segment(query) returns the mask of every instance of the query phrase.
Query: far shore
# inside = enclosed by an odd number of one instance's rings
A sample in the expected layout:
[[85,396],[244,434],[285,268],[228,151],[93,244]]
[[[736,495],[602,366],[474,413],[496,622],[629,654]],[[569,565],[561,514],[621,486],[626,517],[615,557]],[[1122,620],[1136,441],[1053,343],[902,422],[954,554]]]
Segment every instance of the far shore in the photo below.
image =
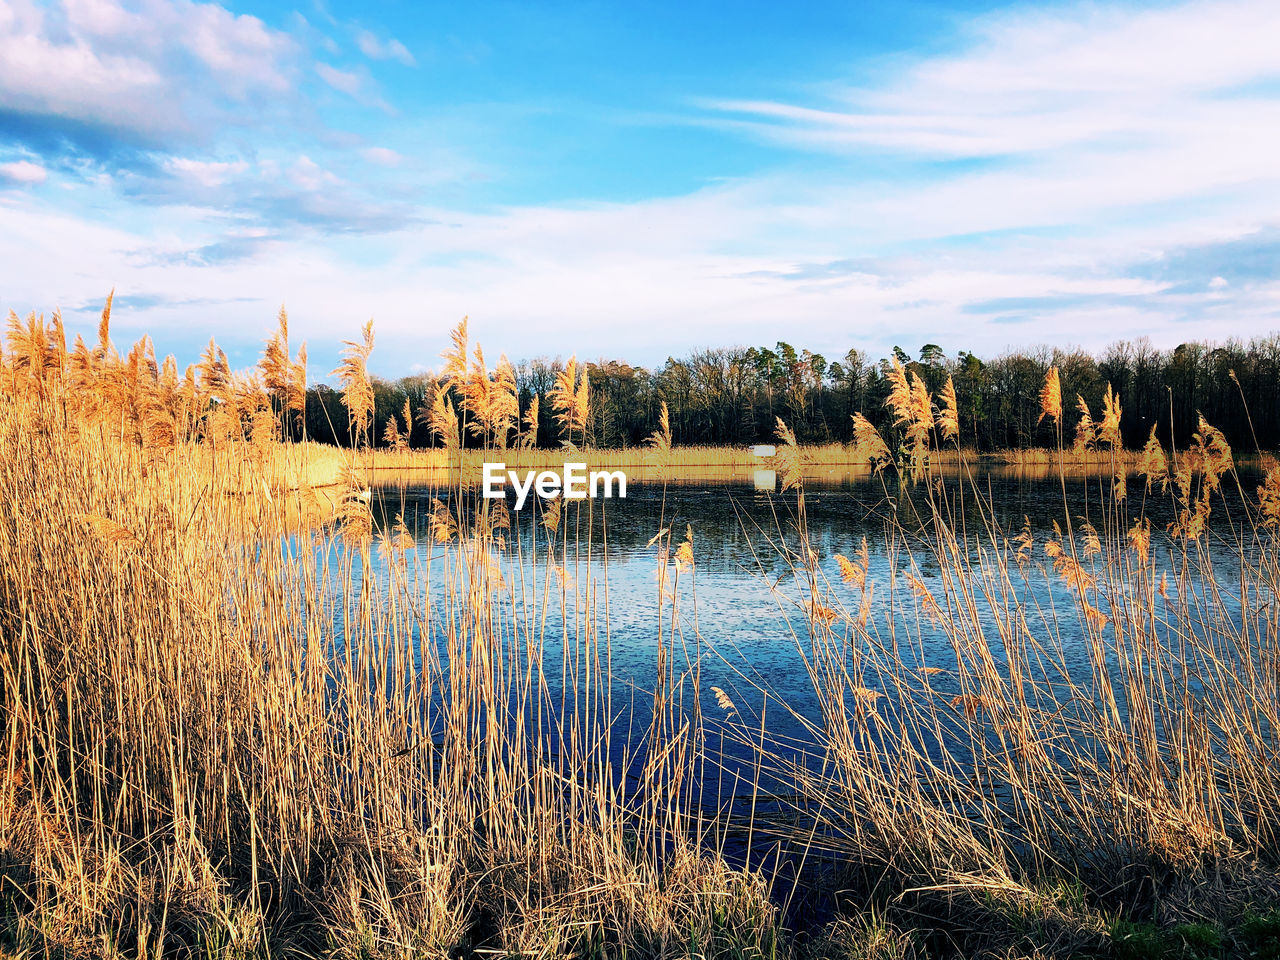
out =
[[[628,481],[637,484],[669,483],[675,485],[692,483],[767,484],[767,471],[782,471],[777,456],[755,456],[749,446],[698,446],[674,448],[661,459],[646,447],[614,448],[525,448],[449,450],[442,448],[410,449],[371,448],[355,453],[315,442],[280,447],[264,466],[269,486],[276,490],[307,488],[320,489],[347,484],[351,470],[368,486],[412,485],[435,481],[472,487],[481,484],[484,463],[502,463],[512,469],[558,469],[567,461],[582,461],[590,467],[627,470]],[[1075,452],[1038,448],[986,452],[953,448],[930,451],[927,461],[888,463],[879,465],[886,475],[919,473],[923,470],[945,476],[961,476],[973,468],[988,474],[1034,479],[1062,467],[1069,475],[1092,476],[1122,471],[1131,475],[1139,466],[1140,452],[1128,450]],[[799,446],[801,477],[817,482],[834,482],[871,477],[877,466],[853,444]],[[1241,466],[1253,466],[1262,458],[1243,456]],[[288,461],[274,462],[283,455]]]

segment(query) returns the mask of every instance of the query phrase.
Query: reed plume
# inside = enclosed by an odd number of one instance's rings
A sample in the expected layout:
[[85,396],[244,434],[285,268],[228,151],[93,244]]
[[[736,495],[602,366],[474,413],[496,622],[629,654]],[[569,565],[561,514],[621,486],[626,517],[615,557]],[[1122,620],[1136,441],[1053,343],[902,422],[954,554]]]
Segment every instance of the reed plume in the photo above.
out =
[[949,374],[947,380],[941,392],[941,403],[937,423],[943,440],[958,439],[959,429],[957,399],[953,379]]
[[670,466],[672,446],[672,437],[668,407],[665,401],[661,401],[659,409],[659,427],[644,441],[649,449],[648,457],[650,461],[661,474]]
[[1222,477],[1234,468],[1234,460],[1232,450],[1222,433],[1199,415],[1197,432],[1193,434],[1191,443],[1185,453],[1181,455],[1173,473],[1173,483],[1178,511],[1177,519],[1170,524],[1169,529],[1176,536],[1186,540],[1197,540],[1206,533],[1214,496],[1220,489]]
[[45,390],[45,373],[48,365],[49,345],[49,336],[43,316],[38,317],[33,310],[24,321],[11,309],[8,315],[8,330],[7,334],[9,361],[16,382],[21,381],[25,388],[43,397]]
[[387,418],[384,427],[382,438],[383,443],[388,447],[394,450],[400,450],[406,448],[408,444],[403,444],[399,430],[396,416],[393,414]]
[[927,444],[928,433],[934,429],[934,420],[932,399],[923,380],[913,373],[912,378],[911,428],[920,438],[920,442]]
[[785,492],[794,487],[802,487],[803,470],[802,455],[793,432],[781,418],[776,418],[775,435],[781,445],[775,457],[781,476],[781,490]]
[[335,511],[339,531],[344,540],[353,545],[360,546],[366,545],[372,536],[373,522],[371,507],[371,493],[368,487],[362,485],[358,475],[353,471],[345,476],[341,482],[342,492]]
[[95,514],[77,513],[74,518],[85,525],[99,541],[115,546],[137,545],[142,542],[134,533],[125,526],[105,516]]
[[909,376],[896,356],[887,374],[891,388],[885,404],[894,414],[895,424],[903,427],[905,434],[904,446],[913,459],[920,459],[927,453],[929,435],[934,426],[932,401],[924,381],[913,372]]
[[692,525],[686,525],[686,536],[677,549],[675,556],[676,567],[680,572],[691,571],[694,567],[693,543],[694,537]]
[[884,404],[895,413],[895,422],[900,423],[910,422],[913,414],[912,405],[912,389],[907,377],[905,369],[896,356],[892,360],[886,375],[890,385],[890,391]]
[[528,450],[536,448],[540,417],[540,397],[536,395],[531,398],[530,404],[524,415],[524,425],[520,435],[520,440],[519,444],[522,449]]
[[265,388],[283,401],[289,389],[292,375],[291,363],[288,342],[288,319],[286,309],[282,306],[277,317],[277,328],[266,342],[263,355],[259,363],[259,369],[262,375]]
[[518,384],[514,367],[505,354],[501,354],[494,372],[494,391],[491,415],[491,423],[496,442],[500,447],[505,448],[512,430],[518,431],[520,418]]
[[210,398],[223,402],[229,399],[230,371],[226,355],[211,337],[196,367],[202,394]]
[[468,318],[464,316],[451,332],[451,346],[440,354],[445,363],[441,373],[442,389],[446,390],[461,387],[466,378],[468,367]]
[[296,362],[291,365],[287,408],[295,414],[296,422],[301,426],[305,421],[307,382],[307,346],[305,342],[299,348]]
[[452,402],[446,395],[445,391],[442,387],[436,391],[429,409],[428,422],[431,430],[442,442],[447,452],[450,456],[460,449],[459,424]]
[[1047,417],[1052,419],[1056,424],[1061,425],[1062,417],[1062,401],[1060,377],[1058,367],[1050,366],[1040,393],[1040,416],[1037,422],[1038,423]]
[[338,377],[342,388],[343,400],[348,412],[349,426],[352,438],[359,445],[367,441],[367,435],[374,411],[374,394],[367,370],[367,363],[374,345],[373,322],[371,318],[363,327],[361,341],[345,341],[340,364],[331,374]]
[[736,707],[732,700],[724,690],[720,687],[712,685],[710,689],[716,701],[718,707],[725,712],[726,716],[731,718],[737,715]]
[[1150,433],[1141,453],[1137,469],[1138,474],[1144,478],[1147,491],[1150,492],[1154,483],[1159,481],[1162,493],[1167,489],[1169,481],[1167,457],[1157,437],[1157,425],[1153,424]]
[[554,412],[566,442],[571,442],[574,433],[584,436],[589,416],[589,380],[585,366],[580,373],[575,357],[571,357],[562,370],[557,373],[553,387],[549,394]]
[[1078,395],[1077,408],[1081,416],[1076,425],[1073,447],[1074,452],[1078,455],[1082,455],[1095,447],[1098,437],[1098,427],[1093,420],[1090,409],[1083,397]]
[[110,336],[110,322],[114,292],[114,288],[108,296],[100,316],[98,328],[98,341],[93,353],[93,358],[96,364],[101,365],[109,362],[116,355]]
[[867,576],[870,565],[869,549],[867,539],[863,536],[859,557],[855,560],[851,560],[843,554],[837,553],[835,556],[842,581],[846,583],[857,587],[865,592],[867,585]]
[[1097,429],[1097,442],[1106,443],[1111,449],[1116,450],[1122,446],[1120,427],[1122,411],[1118,395],[1113,392],[1112,385],[1107,383],[1103,400],[1103,418]]
[[1272,457],[1268,457],[1263,464],[1265,472],[1263,482],[1258,486],[1257,491],[1260,511],[1264,524],[1270,527],[1280,526],[1280,464]]
[[852,416],[855,448],[861,457],[865,458],[878,473],[884,466],[892,461],[892,456],[885,442],[872,423],[861,413],[856,413]]

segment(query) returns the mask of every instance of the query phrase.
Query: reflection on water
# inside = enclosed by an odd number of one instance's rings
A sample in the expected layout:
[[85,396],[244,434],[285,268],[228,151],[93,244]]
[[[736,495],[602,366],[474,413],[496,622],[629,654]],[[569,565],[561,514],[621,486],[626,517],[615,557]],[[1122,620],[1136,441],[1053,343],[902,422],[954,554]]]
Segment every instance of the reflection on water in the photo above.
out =
[[[601,689],[591,674],[592,656],[603,650],[611,724],[609,773],[621,784],[653,783],[645,763],[665,754],[662,740],[645,736],[655,723],[653,685],[664,661],[671,677],[665,693],[684,716],[699,708],[706,722],[705,764],[687,775],[703,803],[722,809],[753,803],[751,818],[796,816],[805,796],[786,771],[760,776],[753,747],[762,743],[778,763],[816,769],[823,737],[857,726],[855,749],[865,766],[889,777],[919,777],[944,808],[968,815],[974,794],[964,792],[1008,750],[1000,724],[974,696],[974,662],[985,657],[1006,701],[1026,704],[1057,785],[1084,784],[1105,762],[1106,740],[1097,719],[1130,725],[1123,682],[1106,702],[1097,692],[1135,664],[1118,662],[1114,626],[1090,632],[1079,598],[1044,547],[1072,531],[1083,549],[1092,529],[1101,532],[1100,554],[1082,557],[1085,570],[1133,562],[1127,535],[1134,515],[1148,518],[1156,573],[1143,599],[1130,597],[1133,580],[1102,577],[1087,590],[1092,607],[1112,616],[1128,602],[1144,617],[1161,570],[1171,575],[1151,605],[1150,646],[1143,650],[1150,685],[1176,688],[1160,705],[1173,729],[1204,693],[1200,683],[1229,683],[1242,657],[1263,656],[1248,639],[1276,635],[1259,621],[1276,616],[1267,578],[1254,576],[1247,606],[1240,601],[1241,566],[1261,549],[1274,556],[1273,535],[1234,537],[1247,519],[1247,504],[1232,480],[1215,503],[1208,535],[1186,551],[1167,534],[1179,508],[1170,494],[1150,493],[1133,477],[1123,504],[1114,503],[1111,472],[1084,472],[1063,482],[1045,468],[1005,467],[961,478],[955,471],[935,483],[899,484],[890,477],[842,470],[805,482],[803,495],[756,489],[753,476],[632,484],[627,499],[572,502],[557,509],[554,537],[539,502],[511,515],[504,546],[482,556],[500,570],[506,596],[493,646],[472,644],[470,662],[448,663],[448,590],[468,590],[441,568],[468,545],[434,541],[432,523],[442,506],[468,515],[483,503],[477,493],[422,481],[376,487],[372,498],[377,534],[403,520],[409,546],[403,555],[374,549],[344,569],[385,582],[407,582],[421,611],[418,654],[440,666],[441,690],[461,669],[482,671],[496,656],[538,685],[539,706],[503,718],[538,732],[538,750],[562,757],[582,747],[583,729],[557,722]],[[949,635],[927,611],[910,578],[934,598],[956,599],[956,565],[937,562],[933,504],[941,504],[961,556],[971,559],[970,612]],[[822,643],[852,679],[827,715],[809,670]],[[861,591],[843,580],[837,555],[858,559],[866,540],[866,579],[873,599],[862,634],[848,624],[859,615]],[[851,616],[815,629],[815,584],[823,602]],[[693,571],[662,564],[687,537],[691,531]],[[764,851],[738,836],[730,853],[739,862]],[[1215,623],[1207,653],[1194,651],[1200,624]],[[368,607],[345,601],[333,616],[368,616]],[[346,551],[340,541],[319,542],[317,551]],[[1200,566],[1180,579],[1176,567],[1189,559]],[[538,650],[542,675],[521,658]],[[1029,543],[1022,566],[1016,559],[1024,529]],[[1257,479],[1240,480],[1252,501]],[[1004,781],[989,796],[1008,800]],[[1202,655],[1216,658],[1217,668],[1205,670]],[[590,743],[606,742],[592,725]],[[680,615],[672,622],[672,588]],[[1161,644],[1179,655],[1158,657]]]
[[[545,562],[548,534],[535,508],[513,513],[507,548],[495,558],[507,583],[517,585],[557,629],[547,632],[544,665],[553,682],[578,642],[588,590],[602,612],[607,602],[607,632],[616,704],[635,704],[623,713],[628,729],[644,729],[647,694],[655,678],[659,624],[670,621],[670,596],[663,600],[659,580],[663,547],[654,535],[669,529],[678,545],[687,527],[692,531],[695,574],[680,583],[678,637],[688,673],[700,672],[701,707],[710,717],[724,715],[711,686],[724,690],[740,720],[754,722],[769,696],[769,729],[774,736],[806,739],[805,722],[821,725],[820,707],[802,655],[811,642],[805,578],[793,576],[802,548],[797,496],[758,490],[749,474],[731,483],[685,475],[678,484],[634,483],[626,499],[566,503],[560,522],[564,559],[549,571]],[[821,575],[830,582],[834,597],[856,611],[859,598],[841,583],[835,554],[858,555],[865,537],[870,557],[867,579],[879,599],[872,612],[873,631],[895,633],[887,620],[892,582],[901,594],[903,574],[911,572],[941,597],[941,571],[924,544],[930,496],[945,496],[950,522],[974,551],[992,549],[991,522],[1011,541],[1027,522],[1041,546],[1054,527],[1117,527],[1118,519],[1101,517],[1102,491],[1113,483],[1110,474],[1082,471],[1063,486],[1048,467],[1008,466],[960,481],[954,470],[944,483],[905,485],[861,471],[831,470],[805,483],[804,527]],[[412,558],[421,562],[455,548],[432,542],[433,502],[476,504],[475,492],[451,493],[417,475],[414,486],[378,486],[374,500],[375,521],[384,529],[399,515],[413,536]],[[1089,651],[1068,585],[1051,575],[1026,577],[1023,603],[1031,610],[1070,610],[1053,627],[1067,673],[1086,677],[1090,668]],[[895,653],[911,671],[925,671],[935,692],[950,695],[955,656],[946,634],[916,616],[910,632],[894,635]],[[1153,553],[1167,566],[1172,542],[1164,531],[1177,512],[1170,495],[1150,495],[1135,481],[1124,510],[1150,518]],[[1215,561],[1215,579],[1230,586],[1240,558],[1212,534],[1205,545]],[[997,609],[980,610],[995,661],[1003,663]],[[1241,517],[1238,491],[1214,510],[1219,525]],[[386,558],[374,551],[374,574],[386,576]],[[1048,563],[1040,550],[1032,552],[1032,565]],[[559,630],[560,610],[568,608],[565,631]],[[1230,589],[1213,602],[1232,605]],[[1046,623],[1027,616],[1032,633]]]
[[[573,455],[586,461],[587,469],[623,469],[632,485],[678,487],[716,485],[730,490],[741,487],[777,489],[778,472],[772,459],[717,464],[687,463],[664,469],[644,460],[617,462],[611,457],[594,464],[591,451]],[[1056,480],[1061,472],[1069,480],[1113,476],[1117,469],[1106,461],[1064,462],[1061,466],[1048,460],[1023,463],[945,459],[928,466],[929,476],[957,479],[989,478],[998,481],[1030,482]],[[410,469],[374,465],[369,475],[373,486],[385,489],[478,488],[482,485],[482,459],[477,458],[462,471],[443,467],[417,466]],[[868,464],[814,462],[806,460],[801,473],[807,483],[828,488],[846,487],[851,489],[869,483],[880,484],[880,479]],[[543,456],[537,464],[526,467],[512,463],[507,466],[522,472],[527,469],[560,469],[561,463],[544,462]],[[501,453],[490,454],[495,461],[501,459]]]

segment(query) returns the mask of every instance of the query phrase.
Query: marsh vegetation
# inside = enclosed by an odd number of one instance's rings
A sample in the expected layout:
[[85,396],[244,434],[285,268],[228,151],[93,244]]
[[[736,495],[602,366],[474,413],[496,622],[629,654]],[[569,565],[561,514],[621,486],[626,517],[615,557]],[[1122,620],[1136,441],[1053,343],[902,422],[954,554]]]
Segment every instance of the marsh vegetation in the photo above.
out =
[[[1153,428],[1140,449],[1124,451],[1122,395],[1108,387],[1098,405],[1064,396],[1056,367],[1044,378],[1034,411],[1055,440],[1043,464],[1061,497],[1042,497],[1037,521],[1009,514],[958,444],[962,418],[951,379],[934,388],[898,362],[887,369],[889,432],[857,413],[842,451],[879,491],[874,519],[850,517],[860,536],[833,540],[830,504],[811,482],[816,456],[777,420],[779,492],[737,524],[742,564],[760,575],[803,698],[728,658],[739,628],[698,593],[709,560],[696,516],[661,495],[687,458],[663,409],[643,455],[655,482],[630,550],[649,566],[646,643],[633,649],[617,629],[630,598],[610,591],[611,523],[598,504],[548,501],[518,515],[469,491],[468,462],[535,454],[542,413],[522,404],[510,364],[489,367],[459,328],[424,416],[406,408],[399,425],[425,424],[446,463],[432,490],[416,493],[363,442],[378,427],[368,366],[373,330],[348,344],[338,377],[351,446],[338,451],[301,439],[306,375],[283,320],[254,375],[235,375],[215,344],[183,375],[142,341],[122,356],[110,342],[108,305],[96,345],[66,345],[59,319],[12,319],[0,376],[0,648],[4,737],[0,789],[0,939],[14,955],[270,957],[559,956],[1275,956],[1280,948],[1276,856],[1280,811],[1279,468],[1269,461],[1246,483],[1225,436],[1201,418],[1186,445],[1164,446]],[[591,462],[591,378],[570,362],[546,394],[558,438]]]

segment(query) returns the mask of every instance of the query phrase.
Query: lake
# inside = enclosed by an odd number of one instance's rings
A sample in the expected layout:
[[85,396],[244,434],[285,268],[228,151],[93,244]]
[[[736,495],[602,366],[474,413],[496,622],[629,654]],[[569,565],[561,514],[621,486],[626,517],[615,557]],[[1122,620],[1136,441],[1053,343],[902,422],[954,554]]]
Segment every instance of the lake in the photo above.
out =
[[[564,560],[549,567],[542,505],[513,513],[506,547],[493,556],[529,632],[538,632],[548,681],[569,686],[586,680],[572,662],[586,642],[603,641],[619,729],[643,730],[649,722],[661,627],[668,660],[689,683],[698,674],[702,713],[718,721],[729,713],[712,687],[721,688],[739,725],[757,725],[763,709],[770,737],[803,743],[813,738],[806,724],[823,725],[820,705],[807,666],[813,639],[807,574],[796,575],[801,543],[797,494],[761,491],[739,477],[728,482],[632,483],[626,499],[567,502],[557,530]],[[929,487],[861,473],[832,473],[806,481],[804,521],[817,569],[832,597],[856,615],[861,593],[842,583],[836,554],[856,558],[865,539],[870,561],[865,578],[874,592],[868,629],[881,638],[893,632],[895,666],[862,656],[866,688],[884,689],[884,670],[938,670],[929,686],[940,696],[958,695],[952,638],[916,609],[902,579],[910,571],[938,598],[946,593],[935,555],[916,538],[927,533]],[[1070,476],[1065,489],[1043,469],[1001,468],[943,482],[953,526],[967,532],[971,555],[983,544],[991,562],[991,522],[1013,539],[1027,523],[1035,539],[1025,578],[1023,604],[1031,632],[1051,628],[1042,611],[1075,609],[1069,584],[1039,569],[1049,562],[1042,548],[1054,525],[1104,528],[1100,490],[1111,486],[1110,476]],[[414,539],[406,563],[417,572],[419,588],[439,603],[442,578],[421,573],[460,547],[432,542],[431,519],[436,501],[476,508],[475,494],[451,492],[433,482],[378,487],[373,502],[376,528],[383,531],[400,515]],[[1222,594],[1212,600],[1228,616],[1239,617],[1239,549],[1220,537],[1243,519],[1239,491],[1217,504],[1203,549]],[[1148,516],[1158,569],[1176,572],[1166,528],[1177,516],[1170,495],[1145,494],[1141,481],[1131,478],[1127,510]],[[1090,646],[1076,616],[1058,616],[1051,623],[1063,668],[1075,681],[1087,680],[1091,667]],[[693,571],[665,568],[678,596],[677,630],[671,634],[671,595],[660,593],[659,570],[692,529]],[[997,608],[979,611],[994,659],[1004,663]],[[601,637],[588,638],[582,617],[593,604]],[[374,550],[370,567],[379,579],[387,577],[387,554]],[[1114,584],[1101,581],[1092,604],[1105,609]],[[891,601],[898,620],[910,623],[900,634],[889,621]],[[1241,482],[1251,492],[1257,482],[1248,475]],[[671,543],[654,537],[666,529]]]

